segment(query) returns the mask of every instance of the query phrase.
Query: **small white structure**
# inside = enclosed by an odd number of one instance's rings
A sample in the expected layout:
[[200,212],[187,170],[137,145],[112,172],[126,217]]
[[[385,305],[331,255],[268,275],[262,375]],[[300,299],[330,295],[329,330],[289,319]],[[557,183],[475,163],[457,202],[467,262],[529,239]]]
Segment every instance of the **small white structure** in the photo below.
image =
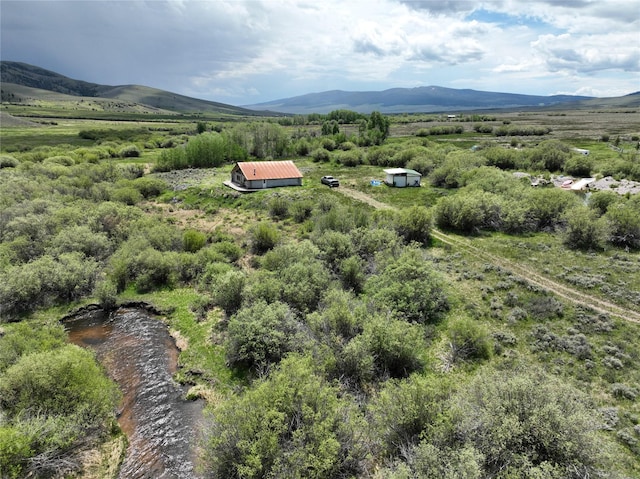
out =
[[419,187],[422,175],[418,172],[414,170],[402,168],[394,168],[390,169],[385,169],[384,172],[386,174],[385,183],[390,186],[401,187]]
[[579,191],[588,190],[590,189],[592,185],[596,180],[595,178],[583,178],[577,181],[576,181],[570,185],[570,189],[574,191]]
[[301,186],[303,176],[292,161],[259,161],[257,162],[238,162],[231,171],[231,182],[238,186],[247,190],[252,190],[286,186]]
[[574,151],[582,155],[587,156],[588,156],[590,152],[586,149],[574,148],[571,150]]

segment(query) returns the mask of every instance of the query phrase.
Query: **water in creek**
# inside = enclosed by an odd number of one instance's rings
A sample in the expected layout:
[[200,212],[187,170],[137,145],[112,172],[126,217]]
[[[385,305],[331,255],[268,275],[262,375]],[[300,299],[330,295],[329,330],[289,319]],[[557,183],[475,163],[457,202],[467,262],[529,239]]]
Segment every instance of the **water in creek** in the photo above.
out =
[[119,476],[123,479],[162,478],[171,479],[198,477],[194,471],[197,428],[202,416],[202,401],[187,401],[183,399],[184,391],[172,378],[177,366],[178,351],[164,324],[142,309],[120,309],[108,315],[101,311],[93,311],[65,322],[70,340],[75,344],[93,349],[111,377],[119,384],[123,397],[118,422],[128,437],[129,445]]

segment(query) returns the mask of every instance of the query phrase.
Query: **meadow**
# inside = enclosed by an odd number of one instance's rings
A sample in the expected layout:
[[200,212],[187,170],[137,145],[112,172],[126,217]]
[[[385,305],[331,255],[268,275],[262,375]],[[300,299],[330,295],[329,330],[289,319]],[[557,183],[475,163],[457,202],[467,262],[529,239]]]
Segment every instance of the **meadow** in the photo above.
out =
[[[202,429],[200,466],[202,477],[507,478],[638,477],[640,460],[640,196],[609,191],[576,193],[549,186],[535,188],[515,171],[546,179],[559,175],[604,177],[640,181],[640,114],[632,109],[490,112],[486,114],[370,116],[338,111],[326,116],[223,121],[219,118],[153,119],[121,113],[121,120],[56,116],[54,107],[31,124],[3,122],[0,131],[0,476],[106,477],[116,472],[86,466],[81,453],[91,450],[105,459],[123,439],[113,415],[120,396],[91,355],[66,343],[60,317],[91,302],[110,309],[127,300],[142,300],[157,306],[181,349],[176,380],[191,386],[188,397],[205,399],[210,414]],[[243,194],[224,186],[235,161],[292,159],[304,175],[303,185]],[[390,167],[408,167],[423,174],[420,189],[371,185]],[[331,189],[319,183],[323,174],[338,177],[342,186]],[[41,363],[63,365],[38,375]],[[572,148],[589,149],[587,157]]]

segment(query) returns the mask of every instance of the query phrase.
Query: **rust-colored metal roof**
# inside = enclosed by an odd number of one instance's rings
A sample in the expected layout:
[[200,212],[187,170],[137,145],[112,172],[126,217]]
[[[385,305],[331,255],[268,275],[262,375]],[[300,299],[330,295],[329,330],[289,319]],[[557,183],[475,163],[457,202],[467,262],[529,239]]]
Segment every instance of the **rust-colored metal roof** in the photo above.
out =
[[283,179],[288,178],[300,178],[304,177],[292,161],[264,161],[262,162],[238,162],[237,164],[240,169],[247,180]]

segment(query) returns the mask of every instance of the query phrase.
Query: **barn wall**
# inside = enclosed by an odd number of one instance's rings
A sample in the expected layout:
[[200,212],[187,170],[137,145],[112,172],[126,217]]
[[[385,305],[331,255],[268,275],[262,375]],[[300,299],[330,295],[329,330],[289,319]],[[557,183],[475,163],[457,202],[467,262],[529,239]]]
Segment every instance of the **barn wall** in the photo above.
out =
[[293,186],[299,186],[303,183],[301,178],[287,178],[285,179],[271,179],[267,180],[267,187],[272,188],[270,187]]

